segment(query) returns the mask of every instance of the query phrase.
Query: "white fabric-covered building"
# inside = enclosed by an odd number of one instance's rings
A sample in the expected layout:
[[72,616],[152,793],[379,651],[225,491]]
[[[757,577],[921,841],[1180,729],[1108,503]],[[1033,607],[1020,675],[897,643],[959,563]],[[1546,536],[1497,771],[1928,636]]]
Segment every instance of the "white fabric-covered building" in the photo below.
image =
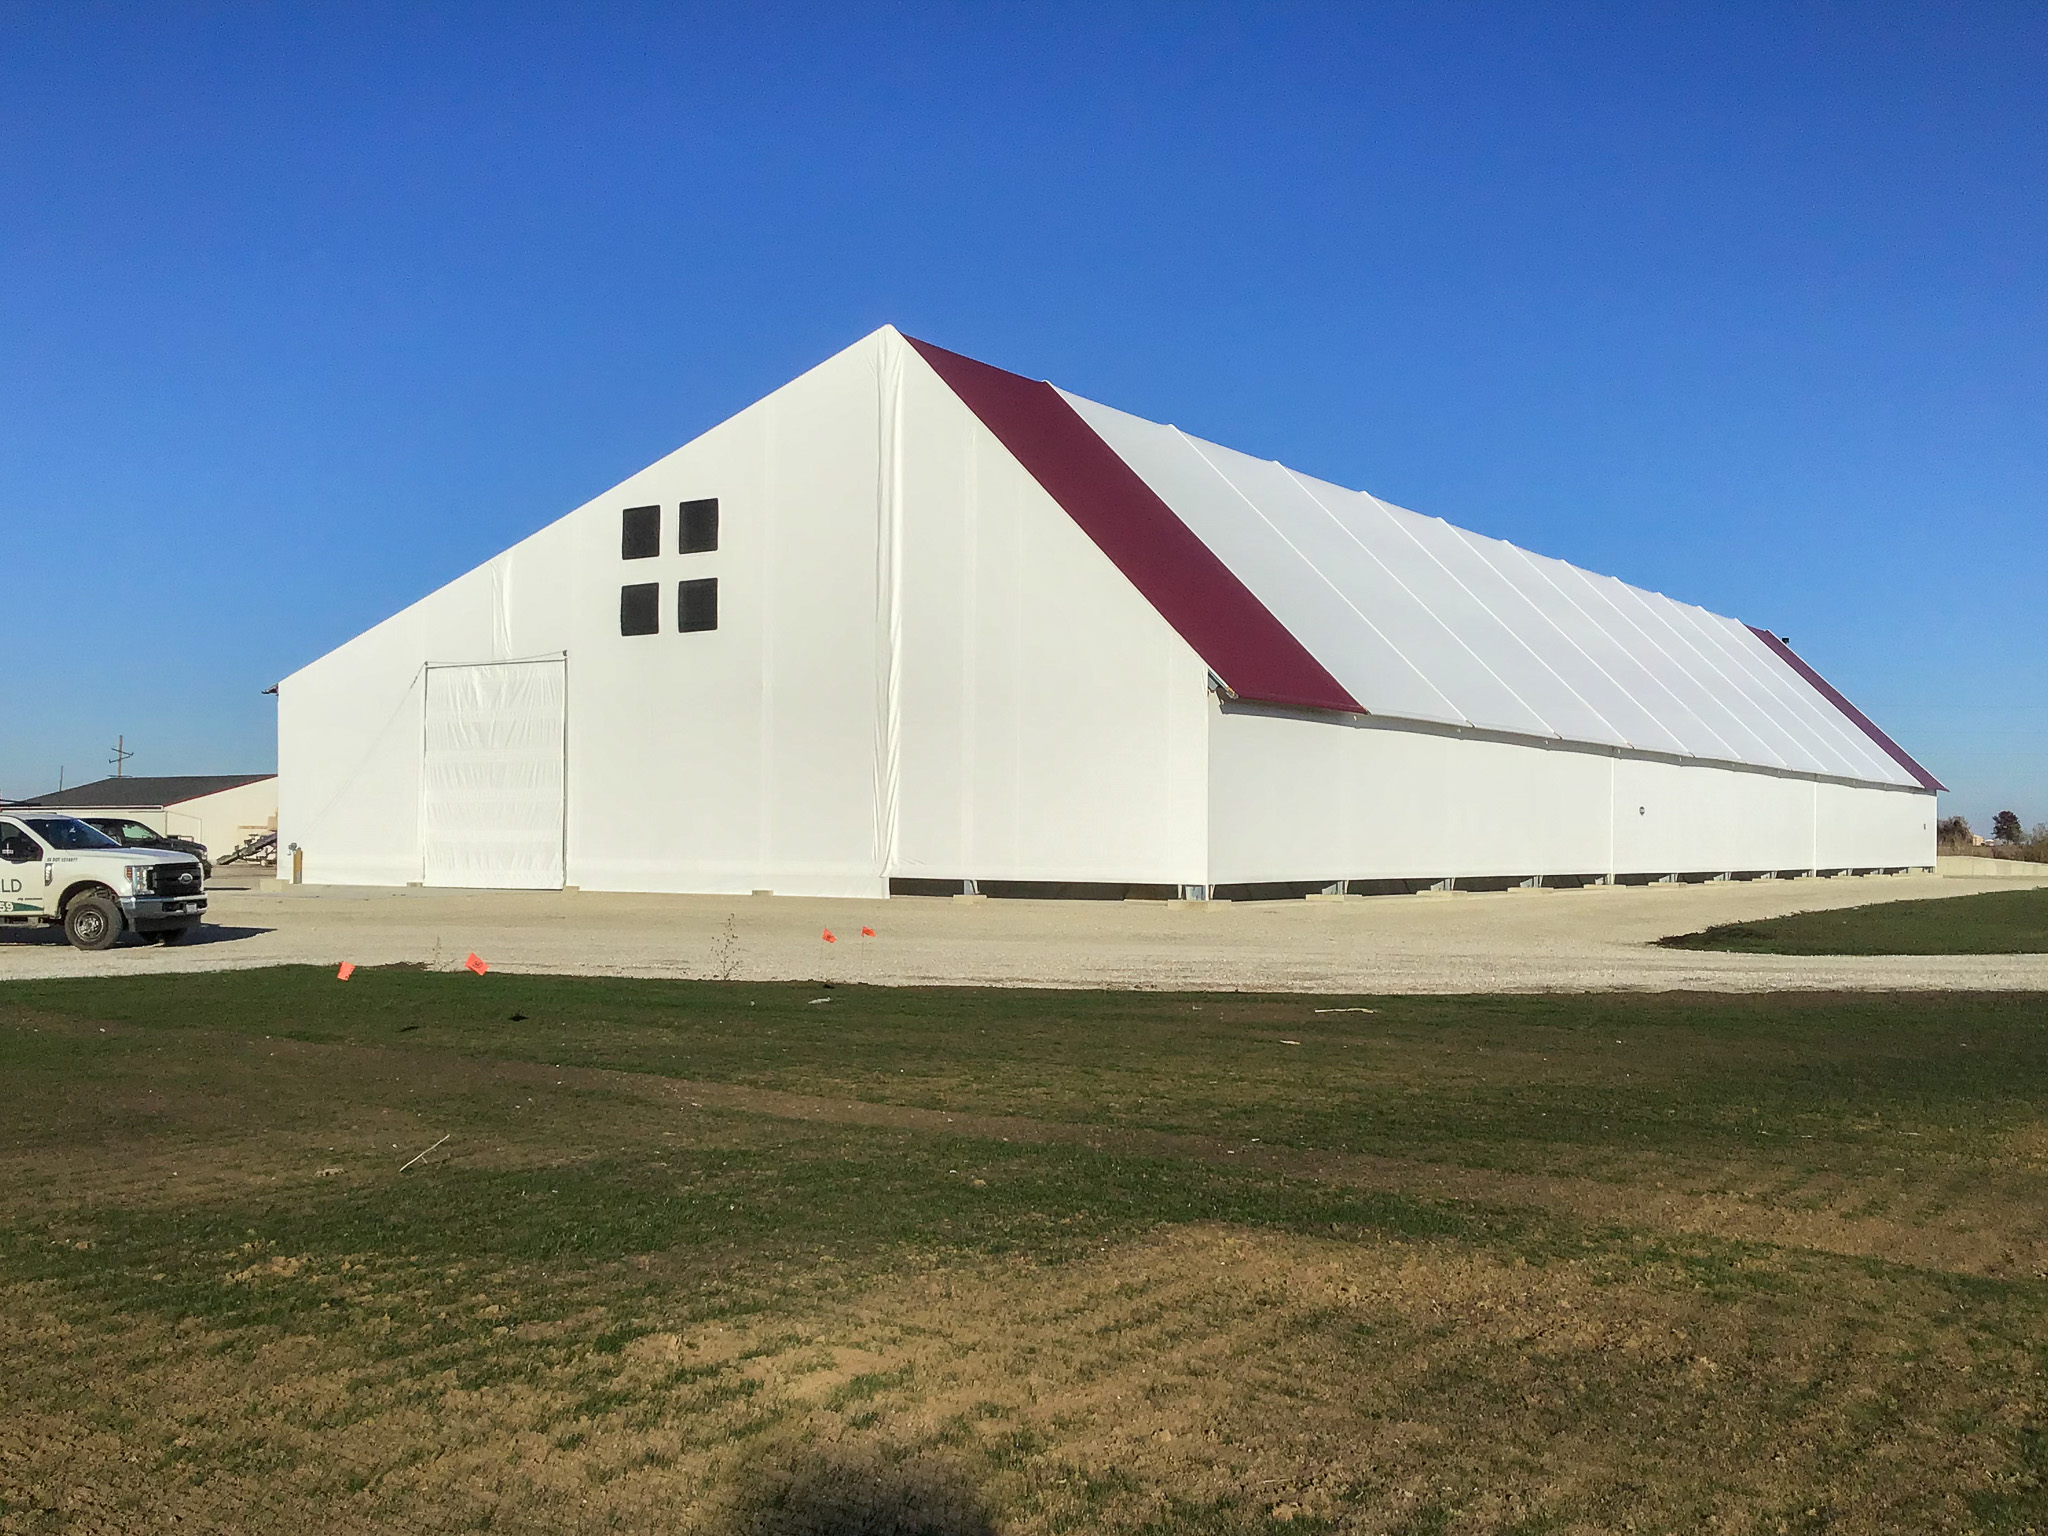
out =
[[480,567],[287,678],[280,686],[280,845],[298,844],[311,882],[871,896],[904,889],[1245,888],[1899,868],[1932,865],[1935,781],[1773,635],[971,361],[884,328]]

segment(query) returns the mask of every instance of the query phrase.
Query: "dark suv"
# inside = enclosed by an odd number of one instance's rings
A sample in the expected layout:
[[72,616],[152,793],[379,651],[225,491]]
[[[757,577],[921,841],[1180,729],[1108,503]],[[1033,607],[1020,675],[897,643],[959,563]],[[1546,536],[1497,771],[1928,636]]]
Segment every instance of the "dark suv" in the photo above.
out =
[[124,846],[157,849],[188,854],[199,860],[208,879],[213,875],[205,846],[193,840],[158,832],[137,821],[116,817],[88,817],[81,819]]

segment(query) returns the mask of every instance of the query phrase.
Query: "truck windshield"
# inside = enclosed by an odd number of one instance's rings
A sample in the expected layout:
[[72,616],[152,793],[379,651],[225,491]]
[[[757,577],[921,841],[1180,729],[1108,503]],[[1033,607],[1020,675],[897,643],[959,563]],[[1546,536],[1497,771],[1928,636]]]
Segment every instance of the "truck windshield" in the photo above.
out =
[[23,817],[25,824],[53,849],[75,851],[120,848],[118,842],[80,820],[68,817],[53,817],[33,818]]

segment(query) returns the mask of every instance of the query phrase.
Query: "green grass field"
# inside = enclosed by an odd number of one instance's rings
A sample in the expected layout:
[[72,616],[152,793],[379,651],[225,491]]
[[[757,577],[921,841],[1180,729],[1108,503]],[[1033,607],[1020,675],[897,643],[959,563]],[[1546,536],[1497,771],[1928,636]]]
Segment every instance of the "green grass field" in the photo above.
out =
[[1777,919],[1722,925],[1660,941],[1669,947],[1730,952],[1805,955],[1910,955],[2048,953],[2048,886],[1797,914]]
[[131,1530],[894,1532],[2025,1531],[2048,1529],[2048,997],[1969,994],[1350,999],[711,984],[287,969],[9,986],[0,996],[0,1359],[0,1532]]

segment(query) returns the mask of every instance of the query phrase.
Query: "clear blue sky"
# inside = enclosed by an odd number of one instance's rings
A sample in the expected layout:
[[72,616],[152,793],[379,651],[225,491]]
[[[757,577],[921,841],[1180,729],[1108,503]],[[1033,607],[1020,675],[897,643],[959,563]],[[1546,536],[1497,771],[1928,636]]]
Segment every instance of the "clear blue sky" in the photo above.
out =
[[1134,411],[1777,630],[1954,787],[1947,809],[2048,818],[2048,9],[1984,6],[825,7],[691,13],[677,6],[0,4],[0,795],[98,775],[117,732],[136,749],[131,772],[245,771],[274,764],[272,682],[657,457],[883,322]]

